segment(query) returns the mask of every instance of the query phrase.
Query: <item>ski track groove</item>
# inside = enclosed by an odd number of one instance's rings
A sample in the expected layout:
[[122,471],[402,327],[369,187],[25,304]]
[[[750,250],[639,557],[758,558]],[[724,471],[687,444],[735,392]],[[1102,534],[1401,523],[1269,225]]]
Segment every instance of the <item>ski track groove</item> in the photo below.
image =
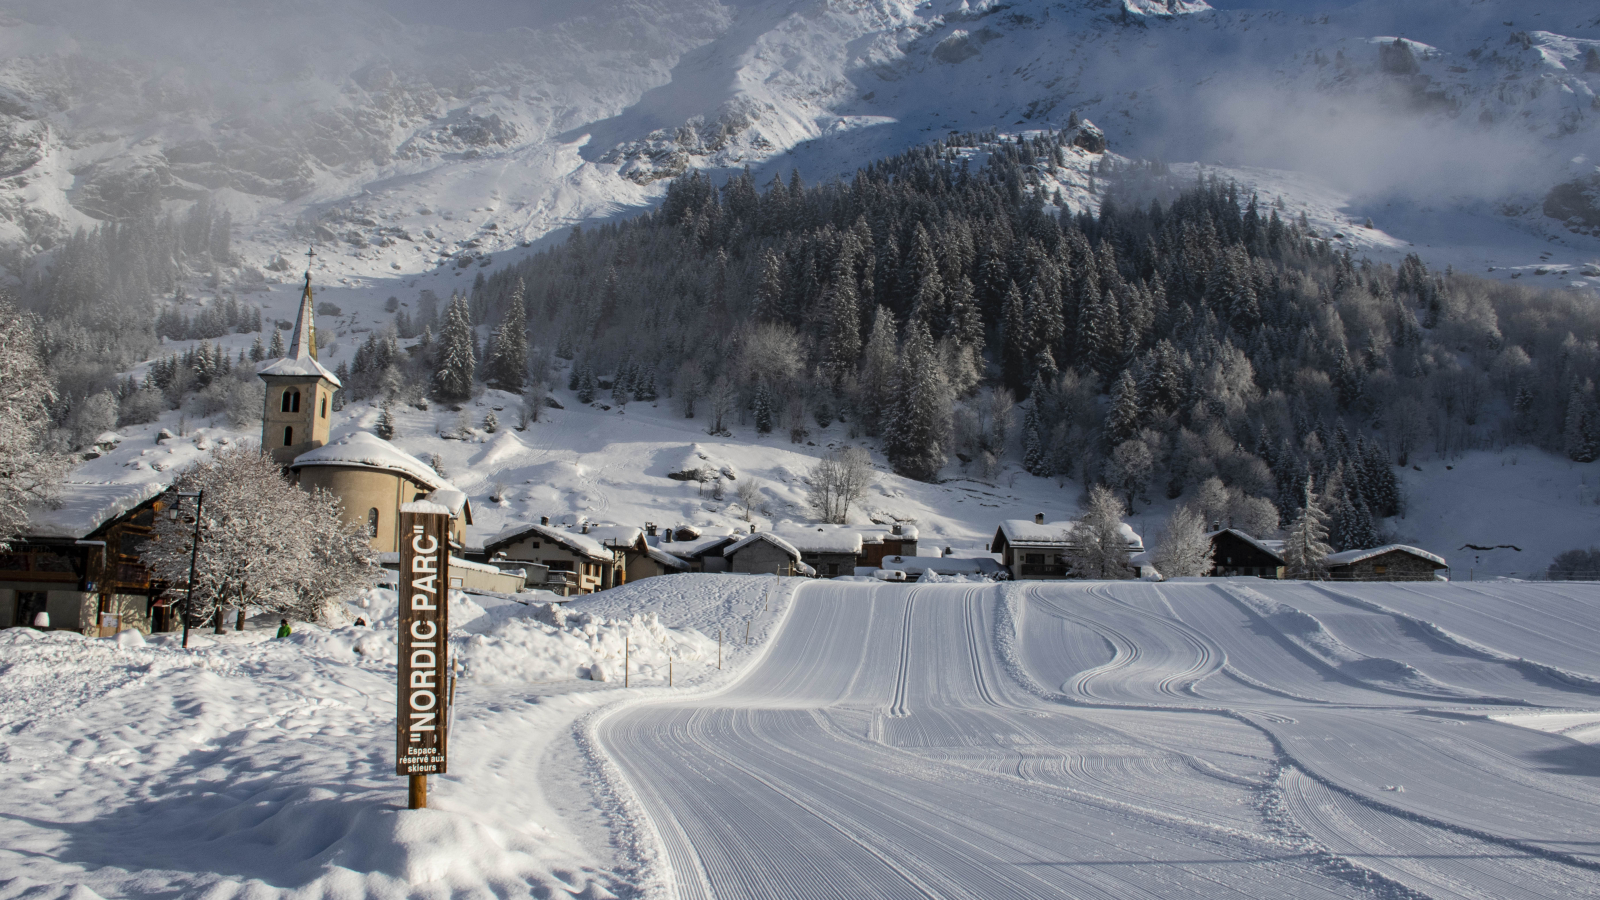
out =
[[[1260,614],[1216,585],[1072,584],[989,587],[821,585],[803,589],[757,662],[728,686],[706,697],[641,703],[599,720],[592,730],[597,752],[617,762],[603,774],[633,786],[639,840],[659,846],[658,880],[676,897],[935,897],[1378,896],[1383,898],[1589,896],[1600,856],[1560,837],[1581,832],[1600,791],[1529,764],[1527,754],[1576,742],[1487,720],[1467,709],[1473,698],[1441,697],[1351,677],[1277,632]],[[1099,635],[1111,651],[1105,663],[1084,658],[1086,633],[1047,626],[1086,665],[1053,692],[1034,681],[1030,659],[1050,648],[1020,640],[1029,612]],[[1331,740],[1366,740],[1370,734],[1389,768],[1413,782],[1409,792],[1375,794],[1378,774]],[[1272,685],[1236,666],[1230,652],[1265,651]],[[1463,772],[1499,807],[1474,816],[1457,780]],[[1261,749],[1241,758],[1220,741],[1229,728],[1260,736]],[[1406,618],[1377,604],[1333,599],[1389,621]],[[1303,689],[1315,684],[1339,686],[1325,699]],[[1232,636],[1241,615],[1251,634]],[[1212,639],[1219,627],[1235,647]],[[1461,852],[1429,852],[1441,843]]]

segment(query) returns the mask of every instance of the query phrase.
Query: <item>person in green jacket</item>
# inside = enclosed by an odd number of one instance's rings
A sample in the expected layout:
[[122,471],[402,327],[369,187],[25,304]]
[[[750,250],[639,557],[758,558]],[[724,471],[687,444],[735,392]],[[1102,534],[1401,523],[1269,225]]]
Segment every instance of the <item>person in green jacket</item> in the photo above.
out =
[[292,631],[286,619],[281,619],[279,628],[276,635],[277,638],[283,638],[291,635]]

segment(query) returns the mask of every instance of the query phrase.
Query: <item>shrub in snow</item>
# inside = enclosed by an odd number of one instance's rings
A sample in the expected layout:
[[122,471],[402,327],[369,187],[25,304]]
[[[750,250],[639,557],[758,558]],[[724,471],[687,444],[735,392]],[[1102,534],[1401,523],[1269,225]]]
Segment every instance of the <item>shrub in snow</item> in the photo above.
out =
[[808,501],[815,515],[823,522],[834,524],[846,524],[850,504],[862,497],[870,483],[871,471],[870,458],[865,450],[857,447],[846,447],[839,450],[827,452],[809,474]]
[[[174,484],[182,492],[204,491],[191,614],[199,619],[209,618],[222,607],[250,607],[307,621],[323,620],[334,597],[375,584],[378,571],[363,523],[344,523],[338,498],[327,492],[305,493],[283,478],[277,464],[252,444],[227,447],[183,471]],[[195,524],[189,515],[157,516],[152,539],[141,547],[140,558],[156,579],[171,585],[188,585]],[[193,500],[185,500],[176,510],[193,512]]]
[[1547,569],[1547,577],[1552,580],[1600,580],[1600,547],[1592,547],[1587,549],[1574,549],[1558,554]]

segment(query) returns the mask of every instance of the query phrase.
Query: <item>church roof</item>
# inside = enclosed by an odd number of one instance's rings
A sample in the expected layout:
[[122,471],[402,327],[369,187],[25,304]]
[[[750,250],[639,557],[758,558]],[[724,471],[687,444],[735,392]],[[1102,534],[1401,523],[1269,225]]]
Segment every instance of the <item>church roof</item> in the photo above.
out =
[[422,461],[369,432],[356,431],[328,444],[303,453],[291,463],[291,468],[297,469],[308,466],[338,466],[368,468],[402,473],[436,492],[457,492],[454,486]]

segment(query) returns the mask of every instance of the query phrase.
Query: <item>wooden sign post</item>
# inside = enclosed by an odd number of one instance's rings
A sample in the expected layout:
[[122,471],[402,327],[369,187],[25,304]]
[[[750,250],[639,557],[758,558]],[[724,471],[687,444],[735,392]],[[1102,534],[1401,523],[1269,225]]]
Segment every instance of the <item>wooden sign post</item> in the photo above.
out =
[[397,748],[397,774],[409,777],[409,809],[426,808],[427,775],[447,772],[449,705],[451,701],[448,634],[449,544],[449,509],[439,504],[421,501],[404,504],[400,512],[399,598]]

